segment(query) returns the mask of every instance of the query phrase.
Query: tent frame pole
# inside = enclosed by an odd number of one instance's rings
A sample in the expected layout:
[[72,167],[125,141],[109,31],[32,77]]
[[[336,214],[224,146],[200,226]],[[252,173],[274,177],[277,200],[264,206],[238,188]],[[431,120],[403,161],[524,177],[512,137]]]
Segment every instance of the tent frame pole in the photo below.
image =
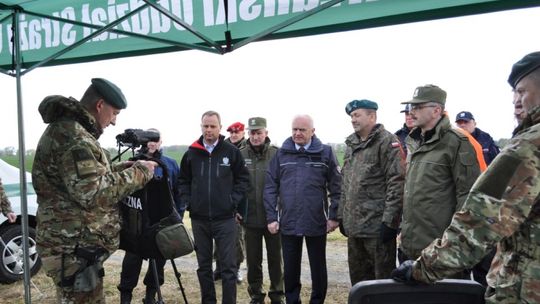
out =
[[[15,73],[16,79],[17,101],[18,133],[18,151],[20,168],[19,166],[20,190],[22,222],[23,246],[23,265],[26,266],[30,265],[29,252],[29,228],[28,217],[27,186],[26,174],[25,157],[26,152],[25,145],[22,93],[21,74],[21,53],[19,37],[19,17],[20,11],[17,9],[13,9],[13,48],[15,56]],[[31,278],[30,269],[23,267],[25,303],[30,304],[31,302],[31,288],[30,280]]]

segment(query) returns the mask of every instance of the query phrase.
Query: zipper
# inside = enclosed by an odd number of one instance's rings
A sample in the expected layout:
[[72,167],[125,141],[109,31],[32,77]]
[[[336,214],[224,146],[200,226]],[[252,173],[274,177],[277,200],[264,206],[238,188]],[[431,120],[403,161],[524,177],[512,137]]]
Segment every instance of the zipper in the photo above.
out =
[[211,162],[212,158],[213,157],[209,156],[208,161],[208,200],[209,216],[210,220],[212,219],[212,215],[211,200]]

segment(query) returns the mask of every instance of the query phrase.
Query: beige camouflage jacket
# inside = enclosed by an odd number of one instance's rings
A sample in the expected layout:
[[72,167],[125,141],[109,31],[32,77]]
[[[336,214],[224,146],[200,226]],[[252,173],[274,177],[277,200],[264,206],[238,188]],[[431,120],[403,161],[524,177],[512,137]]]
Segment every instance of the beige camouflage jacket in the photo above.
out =
[[346,140],[347,147],[344,158],[344,164],[342,169],[343,179],[340,204],[338,210],[338,219],[342,221],[345,231],[349,237],[378,237],[380,232],[380,226],[383,222],[389,227],[397,229],[402,210],[403,202],[404,173],[405,169],[404,155],[397,136],[385,130],[382,124],[377,124],[371,132],[367,139],[363,142],[354,132]]
[[144,166],[136,164],[129,168],[111,166],[108,154],[101,147],[97,140],[101,132],[94,118],[75,99],[58,96],[49,96],[43,100],[39,107],[39,111],[45,123],[49,124],[38,143],[32,172],[33,184],[37,194],[38,207],[37,216],[37,239],[38,251],[42,257],[58,255],[64,251],[70,253],[76,245],[85,246],[100,246],[112,253],[118,248],[120,223],[118,206],[117,202],[129,194],[143,187],[145,183],[151,179],[153,173]]
[[12,212],[11,205],[4,188],[2,182],[1,177],[0,179],[0,210],[4,216],[7,216],[8,213]]
[[493,246],[497,245],[497,251],[487,278],[489,287],[486,293],[486,303],[540,303],[540,134],[540,107],[537,107],[523,123],[528,127],[519,132],[495,159],[474,185],[461,211],[454,214],[451,224],[444,233],[441,239],[437,239],[422,251],[421,256],[414,265],[413,276],[416,280],[427,282],[438,280],[462,269],[472,268]]

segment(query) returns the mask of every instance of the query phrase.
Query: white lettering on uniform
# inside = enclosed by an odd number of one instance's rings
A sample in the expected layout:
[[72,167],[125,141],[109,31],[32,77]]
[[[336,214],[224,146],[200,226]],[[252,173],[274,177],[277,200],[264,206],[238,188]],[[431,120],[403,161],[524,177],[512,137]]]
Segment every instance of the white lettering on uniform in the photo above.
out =
[[135,209],[142,210],[142,204],[140,198],[136,197],[128,196],[123,202],[125,205],[131,208]]

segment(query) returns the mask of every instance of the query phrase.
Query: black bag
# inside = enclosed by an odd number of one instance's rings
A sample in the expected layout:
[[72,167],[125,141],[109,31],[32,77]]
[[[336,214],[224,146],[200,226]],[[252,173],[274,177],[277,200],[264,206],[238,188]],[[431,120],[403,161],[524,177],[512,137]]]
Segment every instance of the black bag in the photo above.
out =
[[163,173],[162,177],[156,176],[142,189],[135,192],[120,202],[120,209],[122,221],[122,227],[120,233],[120,248],[138,255],[143,258],[150,258],[173,259],[188,254],[193,251],[193,240],[185,228],[179,215],[175,208],[173,199],[168,179],[168,172],[166,166],[161,160],[153,158],[144,158],[157,162],[162,169]]

